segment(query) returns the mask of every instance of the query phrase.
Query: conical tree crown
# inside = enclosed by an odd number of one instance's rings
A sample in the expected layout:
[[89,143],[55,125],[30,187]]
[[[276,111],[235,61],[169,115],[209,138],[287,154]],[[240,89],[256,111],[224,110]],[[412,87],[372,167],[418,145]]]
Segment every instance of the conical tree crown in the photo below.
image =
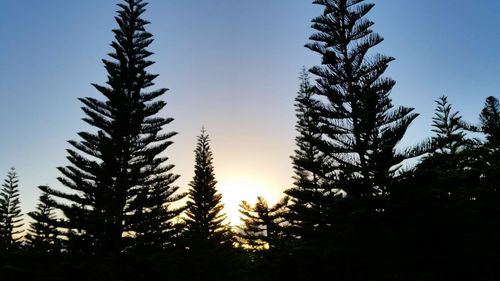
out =
[[314,88],[311,84],[308,72],[304,68],[299,76],[300,82],[299,91],[295,100],[297,122],[296,127],[298,134],[296,141],[297,148],[295,154],[292,158],[296,175],[295,178],[297,186],[312,185],[318,190],[324,182],[324,170],[322,165],[324,161],[323,156],[319,148],[321,144],[322,134],[318,124],[320,115],[318,111],[320,104],[314,97]]
[[190,187],[188,195],[186,221],[189,235],[195,244],[199,243],[203,244],[207,242],[224,243],[227,238],[227,227],[224,223],[226,216],[222,211],[224,207],[221,201],[222,195],[216,191],[216,183],[213,165],[213,158],[209,143],[209,136],[203,128],[201,134],[198,138],[197,146],[195,150],[195,168],[193,180],[189,184]]
[[297,120],[296,127],[298,134],[295,140],[297,148],[295,150],[292,160],[294,171],[294,186],[284,192],[290,196],[291,202],[287,216],[294,234],[301,237],[308,236],[307,233],[316,232],[318,228],[323,228],[327,223],[327,213],[329,201],[337,193],[332,187],[329,171],[328,158],[322,150],[323,140],[323,134],[319,123],[320,119],[320,109],[321,103],[315,99],[315,87],[311,84],[308,72],[304,68],[299,76],[300,84],[295,104]]
[[452,113],[452,106],[448,101],[446,96],[443,96],[436,100],[437,107],[435,111],[435,115],[433,118],[433,127],[432,131],[436,133],[435,140],[441,152],[455,154],[461,146],[465,145],[465,125],[458,111]]
[[17,174],[14,168],[11,168],[0,190],[0,244],[0,250],[10,250],[18,246],[19,242],[22,237],[22,217],[20,205]]
[[27,237],[27,244],[31,247],[38,251],[45,252],[56,252],[60,251],[62,245],[60,240],[58,237],[60,233],[55,226],[57,218],[55,210],[52,206],[52,199],[47,193],[43,193],[40,197],[35,211],[28,213],[28,214],[33,221],[30,226]]
[[493,145],[496,146],[500,145],[500,106],[497,98],[491,96],[486,99],[484,107],[480,115],[480,120],[482,128],[482,131],[486,134],[488,142]]
[[[170,172],[173,166],[166,164],[167,158],[161,155],[171,143],[170,138],[177,133],[172,132],[166,133],[162,132],[162,128],[174,119],[156,116],[167,103],[159,99],[168,89],[149,90],[158,75],[148,73],[146,69],[154,63],[148,59],[152,54],[147,48],[153,42],[152,35],[144,29],[148,22],[140,17],[145,11],[146,3],[141,0],[127,0],[117,6],[121,8],[115,18],[119,28],[113,30],[115,38],[111,45],[113,52],[109,54],[110,60],[103,60],[108,76],[107,86],[92,84],[104,96],[104,102],[90,97],[80,99],[84,105],[83,110],[86,116],[83,120],[95,128],[97,133],[80,132],[81,141],[69,141],[73,148],[68,150],[70,166],[58,168],[64,176],[58,179],[73,192],[69,193],[54,190],[46,187],[41,189],[50,194],[70,201],[71,204],[56,203],[57,207],[62,210],[67,218],[62,226],[68,230],[67,235],[73,248],[77,250],[96,252],[119,252],[129,245],[126,241],[137,233],[143,233],[145,226],[139,226],[138,219],[145,210],[168,208],[169,203],[177,199],[173,195],[177,188],[170,185],[179,177]],[[156,232],[163,232],[167,222],[150,221],[151,225],[146,227],[157,228]],[[179,211],[166,212],[162,219],[167,219],[177,215]]]

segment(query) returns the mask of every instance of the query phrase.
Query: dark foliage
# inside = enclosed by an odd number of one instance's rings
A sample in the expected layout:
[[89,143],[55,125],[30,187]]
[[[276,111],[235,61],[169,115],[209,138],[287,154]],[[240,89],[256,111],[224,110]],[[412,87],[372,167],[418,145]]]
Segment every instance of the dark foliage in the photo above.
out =
[[317,0],[312,2],[323,7],[323,14],[313,20],[312,26],[317,32],[309,38],[313,41],[305,46],[322,56],[322,65],[311,68],[310,72],[317,77],[313,87],[303,78],[296,105],[298,121],[297,126],[299,136],[296,141],[298,147],[293,158],[296,177],[295,186],[285,192],[291,197],[290,215],[291,231],[296,239],[290,249],[290,263],[298,265],[291,269],[295,278],[318,280],[327,276],[332,279],[347,280],[376,280],[384,275],[383,263],[385,259],[381,245],[375,241],[384,241],[383,229],[384,221],[383,217],[392,185],[403,175],[400,170],[403,161],[420,155],[432,148],[429,143],[402,150],[397,148],[408,127],[417,116],[410,107],[394,107],[389,96],[396,81],[382,76],[393,58],[378,54],[370,54],[370,50],[382,42],[383,38],[371,30],[373,23],[365,18],[374,5],[360,0]]
[[330,228],[331,224],[329,220],[329,208],[331,208],[331,203],[337,195],[338,191],[332,187],[328,166],[327,158],[321,150],[324,145],[319,125],[320,111],[319,113],[320,102],[313,98],[314,93],[314,89],[309,80],[309,75],[304,69],[300,76],[300,87],[295,102],[297,121],[296,127],[298,134],[295,141],[297,146],[295,154],[292,158],[295,175],[294,178],[294,187],[286,190],[286,194],[290,196],[290,201],[289,212],[286,217],[290,224],[288,227],[291,234],[297,237],[308,238],[314,239],[317,234]]
[[436,133],[434,137],[436,145],[441,153],[449,153],[454,154],[467,143],[465,136],[465,132],[467,125],[463,122],[459,112],[452,112],[452,106],[448,101],[446,96],[443,96],[436,100],[437,107],[435,111],[435,115],[433,118],[433,127],[432,131]]
[[22,221],[23,221],[21,212],[19,194],[17,173],[13,167],[9,171],[0,191],[0,251],[10,251],[14,250],[20,246],[20,241],[22,237],[23,230],[21,229],[23,225]]
[[264,197],[258,197],[254,207],[246,201],[243,201],[240,205],[240,212],[242,216],[241,219],[244,225],[240,228],[241,232],[238,236],[239,238],[239,243],[242,247],[247,248],[252,251],[273,250],[278,247],[282,246],[283,241],[287,238],[285,233],[286,221],[285,215],[287,211],[287,207],[289,198],[285,197],[274,205],[270,207]]
[[45,253],[59,253],[63,247],[62,242],[63,242],[60,238],[60,231],[56,228],[57,222],[57,218],[54,207],[52,207],[53,203],[51,198],[47,193],[43,193],[39,198],[39,202],[35,211],[28,213],[29,217],[34,221],[30,225],[26,238],[28,246],[38,251]]
[[484,107],[480,115],[480,119],[482,128],[482,131],[486,134],[488,142],[490,145],[499,147],[500,143],[500,106],[498,101],[495,97],[491,96],[486,99]]
[[213,158],[209,143],[209,137],[205,130],[206,129],[202,129],[195,151],[195,168],[193,180],[189,183],[190,187],[188,195],[186,218],[186,234],[189,238],[189,247],[195,249],[199,248],[204,249],[231,242],[230,235],[229,226],[225,224],[226,215],[222,211],[224,206],[221,201],[222,196],[217,191],[213,163]]
[[499,202],[500,198],[500,165],[498,152],[492,152],[484,146],[469,146],[454,154],[436,153],[425,158],[407,178],[394,187],[387,215],[387,232],[390,236],[392,242],[386,252],[393,252],[390,261],[392,269],[391,276],[400,276],[401,281],[410,277],[419,280],[495,280],[500,273],[493,261],[499,259],[500,241],[500,226],[497,218],[500,214]]
[[386,194],[388,186],[393,180],[401,162],[422,153],[420,148],[401,151],[396,148],[412,121],[418,116],[410,107],[394,107],[389,96],[396,81],[382,76],[393,58],[379,54],[369,55],[370,49],[381,43],[384,39],[370,29],[374,23],[364,17],[375,6],[358,0],[317,0],[313,2],[324,7],[324,13],[313,20],[312,26],[317,32],[309,38],[313,41],[305,46],[322,56],[322,65],[313,67],[310,71],[317,76],[315,91],[321,101],[319,112],[320,116],[318,125],[323,133],[324,144],[319,148],[327,159],[330,177],[336,179],[335,187],[354,197],[363,198],[367,201],[374,197]]
[[140,0],[127,0],[122,4],[118,4],[120,10],[115,18],[119,28],[113,30],[116,39],[111,44],[113,52],[109,54],[112,60],[103,60],[108,76],[107,86],[93,85],[106,99],[102,101],[89,97],[80,99],[84,105],[83,110],[86,116],[83,120],[98,130],[96,133],[80,132],[81,141],[68,141],[74,148],[68,150],[70,166],[58,168],[64,176],[59,178],[60,182],[72,191],[65,192],[45,187],[41,190],[61,199],[54,205],[64,213],[65,219],[57,226],[66,229],[69,250],[94,254],[103,253],[112,254],[131,248],[151,247],[158,249],[168,244],[169,232],[172,228],[171,219],[179,214],[181,210],[169,208],[169,204],[181,198],[174,194],[178,188],[171,184],[178,178],[169,171],[173,168],[162,154],[172,143],[170,139],[175,133],[163,133],[162,128],[171,122],[171,118],[158,117],[158,113],[167,104],[160,98],[168,89],[146,90],[154,85],[153,81],[158,75],[147,73],[146,68],[154,63],[147,58],[153,54],[146,49],[153,42],[152,35],[144,29],[148,22],[140,18],[147,4]]

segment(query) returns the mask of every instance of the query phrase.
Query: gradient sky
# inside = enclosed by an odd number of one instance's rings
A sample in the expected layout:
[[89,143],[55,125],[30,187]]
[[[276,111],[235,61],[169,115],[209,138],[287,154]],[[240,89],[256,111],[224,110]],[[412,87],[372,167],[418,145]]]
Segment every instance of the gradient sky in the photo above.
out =
[[[156,54],[151,58],[157,63],[150,68],[151,72],[160,74],[156,81],[157,86],[171,89],[164,98],[168,104],[162,114],[176,119],[166,130],[178,132],[173,144],[166,152],[181,179],[176,183],[185,190],[193,175],[194,151],[197,136],[203,124],[211,136],[216,176],[230,217],[235,222],[237,203],[243,199],[252,201],[259,194],[275,202],[283,190],[291,186],[293,174],[289,156],[293,154],[295,130],[294,100],[298,86],[297,76],[302,66],[310,67],[320,62],[320,57],[303,47],[312,33],[309,21],[322,10],[306,0],[151,0],[144,17],[152,23],[148,29],[156,38],[150,49]],[[0,174],[2,179],[12,165],[19,173],[23,212],[33,211],[39,192],[36,186],[46,184],[59,188],[57,166],[66,165],[67,139],[78,139],[76,132],[91,129],[80,119],[84,116],[77,98],[88,96],[101,98],[89,83],[105,83],[106,74],[101,61],[110,50],[117,1],[89,0],[84,1],[68,0],[0,0]],[[500,87],[500,16],[500,2],[493,0],[470,1],[466,0],[381,0],[367,17],[375,22],[374,30],[387,39],[375,50],[396,58],[386,74],[398,81],[392,95],[395,104],[415,107],[421,115],[410,128],[404,143],[415,143],[430,135],[430,126],[436,98],[445,93],[467,121],[476,122],[486,96],[499,94]]]

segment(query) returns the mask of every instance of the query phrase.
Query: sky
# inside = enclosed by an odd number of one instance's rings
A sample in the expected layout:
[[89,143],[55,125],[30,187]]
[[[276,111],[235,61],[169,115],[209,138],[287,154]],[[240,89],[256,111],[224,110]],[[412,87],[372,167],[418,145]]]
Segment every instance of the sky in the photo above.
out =
[[[156,63],[148,70],[161,75],[155,80],[157,87],[170,88],[164,98],[168,103],[161,115],[176,119],[164,130],[179,132],[166,152],[176,174],[182,175],[176,184],[186,191],[194,172],[194,150],[201,127],[205,126],[211,138],[216,179],[231,222],[237,223],[237,206],[241,200],[254,201],[258,194],[275,203],[293,183],[293,172],[290,158],[294,149],[295,126],[294,100],[298,87],[298,74],[303,66],[310,67],[320,63],[320,57],[304,47],[313,31],[310,27],[310,20],[321,13],[321,8],[306,0],[150,0],[144,18],[151,22],[148,29],[156,38],[149,49],[155,53],[152,58]],[[92,130],[82,119],[83,115],[78,97],[101,97],[89,83],[105,83],[106,73],[101,61],[111,50],[112,32],[117,1],[111,0],[18,0],[14,1],[0,0],[0,178],[4,177],[11,166],[15,167],[19,176],[23,212],[33,211],[40,193],[37,185],[48,185],[58,189],[64,189],[56,179],[60,174],[55,167],[67,165],[68,140],[78,139],[77,132]],[[420,115],[410,128],[401,145],[412,145],[431,135],[431,126],[435,99],[444,94],[466,120],[476,123],[485,98],[500,93],[500,29],[500,1],[436,0],[374,0],[376,7],[367,15],[375,24],[373,29],[386,39],[373,51],[396,57],[386,73],[397,82],[392,94],[394,104],[414,107]]]

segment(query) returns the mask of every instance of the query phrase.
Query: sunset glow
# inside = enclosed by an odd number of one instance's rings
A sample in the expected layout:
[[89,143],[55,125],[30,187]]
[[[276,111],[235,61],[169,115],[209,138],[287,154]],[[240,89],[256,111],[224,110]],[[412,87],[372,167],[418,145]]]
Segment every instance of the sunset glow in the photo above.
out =
[[224,210],[227,215],[228,222],[233,225],[237,225],[241,224],[240,218],[239,207],[240,203],[244,200],[252,204],[255,203],[258,196],[264,197],[270,204],[276,203],[280,198],[281,194],[271,187],[264,181],[257,178],[245,177],[230,177],[219,180],[218,189],[222,196],[222,200],[225,206]]

